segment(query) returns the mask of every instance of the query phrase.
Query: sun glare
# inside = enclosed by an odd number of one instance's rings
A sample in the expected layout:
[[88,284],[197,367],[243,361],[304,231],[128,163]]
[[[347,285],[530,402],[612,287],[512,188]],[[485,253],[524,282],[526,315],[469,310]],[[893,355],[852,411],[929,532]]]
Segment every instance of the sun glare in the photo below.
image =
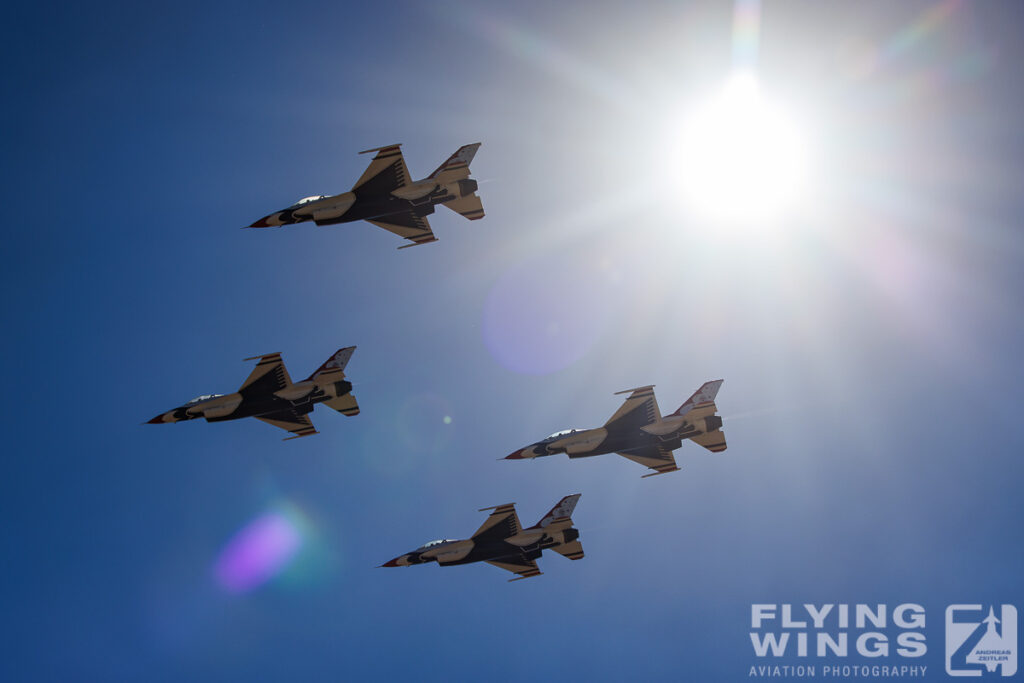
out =
[[779,218],[801,198],[806,172],[806,152],[800,132],[786,111],[763,97],[756,77],[750,74],[735,74],[713,98],[696,108],[685,118],[679,145],[680,179],[688,204],[701,214],[710,218],[745,225],[769,223]]

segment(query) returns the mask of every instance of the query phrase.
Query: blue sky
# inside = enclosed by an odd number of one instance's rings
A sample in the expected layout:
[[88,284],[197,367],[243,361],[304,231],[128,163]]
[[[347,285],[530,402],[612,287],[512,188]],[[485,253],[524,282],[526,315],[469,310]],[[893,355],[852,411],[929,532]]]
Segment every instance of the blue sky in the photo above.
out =
[[[4,7],[4,194],[3,345],[8,359],[2,487],[4,679],[8,680],[557,679],[737,680],[756,663],[749,639],[751,603],[921,603],[928,611],[926,664],[938,677],[943,667],[942,613],[951,602],[1024,603],[1021,533],[1024,239],[1021,234],[1020,9],[1012,3],[763,3],[758,67],[764,87],[801,113],[812,159],[812,175],[798,208],[767,230],[741,232],[688,212],[671,180],[678,113],[726,79],[733,62],[732,3],[443,3],[318,3],[78,7],[57,3]],[[347,191],[369,161],[357,151],[401,141],[412,175],[425,176],[460,145],[483,142],[473,168],[488,217],[472,224],[441,208],[431,219],[439,243],[398,252],[398,238],[365,224],[242,232],[239,228],[306,195]],[[620,404],[613,392],[653,382],[663,413],[673,410],[704,381],[718,378],[729,451],[715,456],[689,443],[676,453],[683,472],[649,479],[626,459],[495,461],[559,428],[599,426]],[[150,426],[142,422],[200,393],[233,391],[251,369],[242,358],[281,350],[293,377],[304,377],[340,346],[359,346],[347,370],[363,412],[351,420],[321,408],[312,417],[321,435],[289,442],[258,421]],[[526,524],[575,491],[583,494],[574,516],[587,557],[574,563],[550,553],[539,562],[545,576],[511,584],[493,567],[379,569],[375,566],[432,538],[468,536],[481,522],[477,508],[515,501]],[[215,580],[216,559],[239,530],[264,514],[281,514],[301,533],[302,548],[280,575],[250,592],[231,594]]]

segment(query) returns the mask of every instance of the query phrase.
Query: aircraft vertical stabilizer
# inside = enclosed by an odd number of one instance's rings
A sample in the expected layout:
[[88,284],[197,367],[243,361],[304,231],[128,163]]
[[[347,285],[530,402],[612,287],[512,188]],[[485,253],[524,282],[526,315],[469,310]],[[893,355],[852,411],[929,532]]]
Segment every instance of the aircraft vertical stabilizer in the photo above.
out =
[[470,174],[469,166],[482,143],[472,143],[461,147],[436,169],[428,177],[443,185],[454,181],[467,178]]
[[356,349],[355,346],[341,348],[337,351],[315,371],[306,380],[311,380],[315,379],[319,376],[329,374],[337,374],[336,379],[344,378],[344,370]]
[[[672,414],[679,416],[685,415],[697,410],[703,413],[713,414],[716,410],[714,402],[724,380],[713,380],[705,383]],[[710,413],[706,408],[711,408]]]
[[573,494],[563,498],[536,524],[530,529],[536,529],[548,527],[558,520],[568,520],[571,527],[571,516],[578,501],[582,494]]

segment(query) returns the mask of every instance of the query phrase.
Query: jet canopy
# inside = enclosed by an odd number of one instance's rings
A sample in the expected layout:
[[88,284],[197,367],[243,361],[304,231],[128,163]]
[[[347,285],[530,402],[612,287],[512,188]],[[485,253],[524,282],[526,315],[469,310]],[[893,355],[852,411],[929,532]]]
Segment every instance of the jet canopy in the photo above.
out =
[[430,548],[446,543],[452,542],[455,539],[437,539],[424,544],[420,549],[422,550]]
[[194,405],[215,398],[222,396],[222,394],[209,394],[205,395],[200,395],[189,401],[184,405]]
[[563,437],[578,431],[575,427],[570,429],[567,429],[556,432],[548,436],[544,441],[552,440]]
[[314,195],[316,196],[311,196],[300,199],[296,203],[289,207],[289,209],[298,207],[312,202],[317,201],[326,197],[326,195]]

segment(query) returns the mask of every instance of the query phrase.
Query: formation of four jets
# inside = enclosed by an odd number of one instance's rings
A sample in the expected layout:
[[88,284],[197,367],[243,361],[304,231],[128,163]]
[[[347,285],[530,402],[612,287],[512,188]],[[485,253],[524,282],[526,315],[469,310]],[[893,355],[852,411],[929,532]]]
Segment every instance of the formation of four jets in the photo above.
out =
[[[411,241],[401,248],[437,241],[426,217],[440,204],[474,221],[485,215],[469,166],[481,143],[461,147],[429,176],[419,181],[411,181],[399,144],[368,150],[377,153],[351,191],[342,194],[311,196],[256,221],[249,227],[260,228],[310,221],[323,226],[365,220]],[[645,477],[679,470],[672,452],[689,439],[715,453],[727,447],[714,401],[723,381],[706,382],[672,414],[662,417],[651,385],[618,393],[630,395],[602,428],[564,430],[510,453],[505,460],[529,459],[564,453],[571,459],[616,453],[654,470]],[[306,379],[293,383],[279,352],[249,359],[259,362],[235,393],[203,395],[148,421],[155,424],[203,418],[211,422],[253,417],[291,433],[285,440],[318,434],[308,416],[319,402],[349,417],[359,414],[359,407],[344,371],[356,347],[341,348]],[[435,540],[381,565],[388,567],[436,562],[442,566],[483,561],[519,575],[513,581],[541,574],[535,561],[548,548],[576,561],[584,555],[571,515],[581,494],[563,497],[536,525],[522,529],[513,503],[483,509],[494,511],[468,540]]]

